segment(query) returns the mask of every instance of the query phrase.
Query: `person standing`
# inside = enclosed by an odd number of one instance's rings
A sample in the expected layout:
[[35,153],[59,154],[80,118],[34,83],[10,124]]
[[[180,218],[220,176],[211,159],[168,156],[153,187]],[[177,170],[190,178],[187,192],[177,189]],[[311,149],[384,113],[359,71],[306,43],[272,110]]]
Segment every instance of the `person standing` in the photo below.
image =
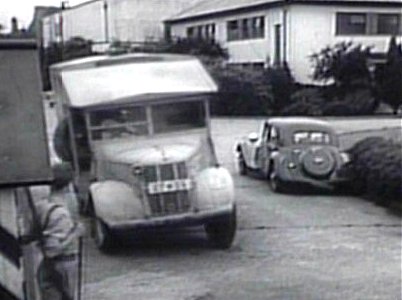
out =
[[25,244],[33,241],[37,241],[43,257],[37,270],[37,280],[39,287],[42,300],[75,300],[79,299],[80,273],[80,239],[84,232],[84,228],[78,220],[78,213],[75,209],[77,206],[76,199],[73,193],[69,194],[68,186],[71,185],[72,177],[72,172],[71,167],[67,164],[64,163],[53,166],[53,181],[49,197],[35,202],[32,208],[33,214],[33,220],[32,225],[24,239]]
[[46,200],[41,200],[35,206],[40,227],[39,244],[43,255],[43,259],[38,268],[37,277],[41,295],[43,300],[77,300],[78,290],[79,266],[78,268],[79,238],[83,232],[82,226],[78,223],[74,222],[67,208],[60,204],[50,202]]

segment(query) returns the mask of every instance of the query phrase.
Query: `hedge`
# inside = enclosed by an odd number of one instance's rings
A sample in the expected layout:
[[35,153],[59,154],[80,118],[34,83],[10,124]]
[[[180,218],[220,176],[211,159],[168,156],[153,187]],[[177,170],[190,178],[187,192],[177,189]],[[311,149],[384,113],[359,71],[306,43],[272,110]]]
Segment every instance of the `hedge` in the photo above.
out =
[[379,137],[369,137],[358,142],[348,150],[351,158],[351,163],[348,169],[355,192],[362,193],[370,199],[388,206],[396,204],[400,207],[402,203],[402,145],[398,143]]

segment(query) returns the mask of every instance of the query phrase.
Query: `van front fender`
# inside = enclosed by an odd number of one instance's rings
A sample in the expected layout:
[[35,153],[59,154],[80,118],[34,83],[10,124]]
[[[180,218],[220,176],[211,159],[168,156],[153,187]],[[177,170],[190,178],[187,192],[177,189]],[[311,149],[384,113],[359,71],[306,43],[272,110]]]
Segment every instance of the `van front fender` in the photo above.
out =
[[230,204],[234,205],[235,200],[234,195],[234,185],[233,180],[228,170],[224,168],[220,167],[214,167],[203,170],[195,179],[196,185],[196,195],[197,199],[198,207],[200,211],[212,209],[230,205]]
[[139,219],[144,217],[145,215],[143,206],[139,198],[135,193],[132,187],[125,183],[124,182],[108,180],[109,181],[96,182],[91,184],[90,189],[91,200],[93,205],[96,216],[104,221],[106,224],[115,222]]

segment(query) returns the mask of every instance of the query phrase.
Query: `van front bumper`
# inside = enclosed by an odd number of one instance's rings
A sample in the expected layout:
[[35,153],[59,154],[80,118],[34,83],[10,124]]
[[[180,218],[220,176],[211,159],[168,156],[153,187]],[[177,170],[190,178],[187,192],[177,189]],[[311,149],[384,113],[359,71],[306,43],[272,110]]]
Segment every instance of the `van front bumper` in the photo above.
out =
[[193,211],[182,214],[176,215],[169,215],[157,217],[152,217],[136,220],[114,221],[103,220],[108,227],[113,230],[118,230],[139,229],[144,228],[167,227],[181,227],[202,225],[220,218],[221,217],[232,213],[234,209],[235,204],[230,204],[223,207],[220,207],[216,209],[205,211],[199,211],[197,212]]

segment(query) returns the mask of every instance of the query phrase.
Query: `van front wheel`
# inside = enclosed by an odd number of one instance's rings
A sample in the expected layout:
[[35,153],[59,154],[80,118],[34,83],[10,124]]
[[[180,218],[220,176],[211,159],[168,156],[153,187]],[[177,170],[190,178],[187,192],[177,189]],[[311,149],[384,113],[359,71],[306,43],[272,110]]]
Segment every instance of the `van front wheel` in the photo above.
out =
[[111,248],[113,244],[111,231],[110,230],[104,222],[95,216],[93,216],[94,228],[94,240],[97,247],[97,248],[103,252],[108,252]]
[[205,226],[205,230],[207,234],[208,239],[212,246],[218,249],[226,249],[230,248],[234,240],[237,225],[236,216],[236,208],[234,207],[231,213],[221,217],[218,219],[208,223]]

